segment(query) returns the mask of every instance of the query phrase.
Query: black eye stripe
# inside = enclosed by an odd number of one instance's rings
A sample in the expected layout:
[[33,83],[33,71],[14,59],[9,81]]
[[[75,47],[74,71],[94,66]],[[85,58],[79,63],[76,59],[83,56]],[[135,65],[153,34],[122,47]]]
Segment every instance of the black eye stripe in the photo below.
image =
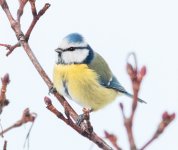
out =
[[67,51],[73,51],[77,48],[73,47],[69,47],[69,48],[65,50]]
[[73,51],[77,49],[87,49],[89,47],[70,47],[66,49],[58,48],[57,47],[56,51],[59,50],[62,52],[69,51]]

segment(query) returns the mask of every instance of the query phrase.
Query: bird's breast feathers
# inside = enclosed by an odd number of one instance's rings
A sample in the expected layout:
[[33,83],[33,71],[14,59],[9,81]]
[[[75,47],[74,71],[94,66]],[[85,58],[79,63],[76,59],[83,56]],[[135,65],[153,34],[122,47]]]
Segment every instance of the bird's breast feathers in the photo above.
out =
[[84,107],[91,108],[94,110],[100,109],[115,99],[118,93],[118,92],[113,89],[111,89],[104,87],[99,83],[98,78],[96,72],[88,68],[89,67],[85,64],[72,64],[68,65],[56,64],[54,67],[53,77],[54,87],[56,88],[58,92],[64,96],[68,95],[70,97],[78,103],[80,104]]

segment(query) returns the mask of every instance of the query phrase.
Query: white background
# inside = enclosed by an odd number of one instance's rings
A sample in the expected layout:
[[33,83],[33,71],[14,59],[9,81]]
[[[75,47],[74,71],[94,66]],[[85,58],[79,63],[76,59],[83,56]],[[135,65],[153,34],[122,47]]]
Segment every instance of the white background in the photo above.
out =
[[[37,1],[37,6],[38,10],[43,7],[45,2],[49,2],[51,6],[44,16],[40,19],[32,33],[29,43],[33,51],[41,64],[51,79],[55,55],[54,50],[59,44],[63,37],[72,32],[79,32],[84,36],[92,48],[102,55],[107,61],[117,78],[127,90],[131,92],[131,84],[125,68],[126,64],[126,57],[129,52],[135,51],[138,58],[139,66],[147,65],[147,74],[143,82],[140,93],[140,97],[147,101],[148,105],[140,104],[138,107],[134,123],[134,134],[136,143],[139,149],[150,138],[156,129],[159,122],[160,122],[162,113],[166,110],[171,113],[177,113],[178,107],[178,98],[177,94],[178,90],[178,43],[178,23],[177,19],[178,13],[178,2],[175,0],[148,0],[124,0],[72,0],[58,1],[56,0],[46,1]],[[0,47],[0,74],[1,78],[7,71],[10,75],[11,82],[8,87],[7,97],[10,101],[10,105],[5,108],[1,116],[1,122],[4,129],[19,119],[24,108],[29,107],[31,111],[38,113],[38,117],[31,133],[30,140],[30,150],[34,150],[41,149],[45,150],[74,149],[88,150],[92,145],[90,141],[82,137],[47,110],[44,103],[43,98],[48,95],[48,89],[47,87],[33,66],[22,48],[18,48],[8,57],[5,56],[6,52],[4,47]],[[112,104],[102,110],[91,114],[91,121],[96,133],[102,137],[104,136],[104,130],[117,135],[119,139],[117,143],[125,150],[129,149],[128,142],[120,110],[118,106],[119,102],[123,102],[128,115],[130,111],[131,99],[124,96],[120,96]],[[176,150],[178,147],[177,138],[178,140],[178,123],[176,119],[155,142],[146,149],[151,150]],[[4,140],[8,141],[7,150],[22,150],[25,137],[31,124],[28,124],[10,131],[4,137],[0,139],[0,149],[2,149]],[[13,31],[11,29],[4,13],[0,8],[0,43],[16,44],[17,41]],[[30,5],[28,4],[25,9],[22,19],[22,28],[25,33],[32,19],[30,9]],[[12,0],[8,0],[9,6],[15,17],[19,2]],[[63,109],[53,96],[50,96],[56,107],[63,112]],[[70,101],[70,104],[75,108],[78,113],[81,113],[81,107]],[[93,145],[92,150],[98,150],[97,146]]]

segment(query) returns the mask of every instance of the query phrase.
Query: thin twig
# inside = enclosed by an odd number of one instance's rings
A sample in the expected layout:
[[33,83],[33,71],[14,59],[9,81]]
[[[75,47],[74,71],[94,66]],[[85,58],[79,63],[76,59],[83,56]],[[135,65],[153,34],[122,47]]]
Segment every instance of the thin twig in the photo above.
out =
[[47,106],[46,108],[56,115],[59,118],[74,129],[76,131],[83,136],[86,137],[91,140],[97,145],[101,148],[105,150],[111,150],[113,149],[109,146],[99,137],[93,132],[91,134],[91,132],[86,130],[82,130],[77,124],[70,120],[67,119],[69,118],[65,118],[63,114],[55,108],[54,104],[53,106],[51,99],[50,101],[50,98],[46,97],[44,99],[45,103]]
[[26,136],[24,144],[24,149],[26,145],[26,142],[28,144],[27,147],[29,150],[29,140],[31,131],[37,116],[37,114],[33,114],[35,115],[35,119],[32,123]]
[[[33,17],[34,16],[32,21],[25,35],[25,40],[28,41],[30,37],[32,31],[39,19],[46,11],[50,6],[49,2],[48,4],[47,2],[42,9],[37,13],[39,14],[36,14],[36,11],[35,2],[36,1],[32,0],[30,2],[32,10]],[[0,46],[2,46],[6,47],[6,48],[8,51],[6,55],[7,56],[9,56],[15,49],[16,48],[21,46],[19,41],[18,43],[17,43],[14,45],[13,46],[5,44],[0,44]]]
[[50,6],[49,2],[48,4],[47,2],[42,9],[37,13],[39,14],[36,14],[36,9],[35,7],[34,9],[35,5],[33,7],[33,2],[32,4],[33,8],[32,6],[32,12],[34,15],[34,17],[29,28],[28,29],[25,35],[26,40],[28,41],[32,31],[34,27],[39,19],[46,11]]
[[[138,95],[140,88],[140,87],[142,80],[146,73],[146,67],[144,66],[138,71],[137,61],[135,53],[132,53],[128,55],[127,62],[131,56],[133,56],[135,67],[134,67],[129,63],[127,63],[127,71],[130,77],[132,83],[133,93],[134,93],[133,96],[132,108],[131,113],[129,118],[126,118],[124,110],[124,107],[122,103],[120,103],[120,106],[124,122],[124,124],[126,128],[127,133],[130,145],[130,149],[132,150],[136,150],[137,149],[134,138],[132,129],[133,121],[135,113],[137,106],[138,99]],[[140,150],[144,150],[144,148],[145,148],[157,138],[159,137],[159,136],[164,130],[167,126],[169,124],[174,120],[175,116],[175,114],[174,113],[170,115],[166,112],[165,112],[162,117],[162,120],[157,129],[154,135],[153,136]]]
[[5,139],[4,143],[3,150],[7,150],[7,141]]
[[109,140],[116,149],[117,150],[122,150],[117,143],[118,139],[117,138],[114,134],[111,134],[106,131],[104,131],[105,137],[106,138]]
[[[132,129],[133,121],[135,113],[137,106],[138,98],[138,94],[140,87],[141,82],[146,73],[146,66],[142,67],[140,71],[138,71],[137,61],[135,53],[130,53],[127,58],[127,71],[130,77],[132,83],[133,93],[133,97],[132,108],[131,112],[130,117],[126,118],[124,110],[124,107],[122,103],[120,103],[120,106],[124,122],[124,123],[127,133],[130,145],[130,149],[133,150],[137,150],[134,138]],[[132,65],[128,63],[131,56],[132,56],[134,61],[134,66],[136,67],[132,67]]]
[[163,133],[165,129],[175,118],[175,113],[171,114],[169,114],[166,112],[164,112],[162,116],[162,120],[161,120],[160,124],[159,124],[157,129],[152,137],[140,150],[143,150],[149,145]]
[[17,12],[17,19],[19,23],[22,15],[23,15],[23,11],[25,6],[28,1],[29,0],[19,0],[19,8]]
[[27,107],[23,112],[21,119],[17,121],[12,125],[1,132],[0,131],[0,136],[1,136],[5,133],[9,131],[14,128],[22,126],[22,125],[27,123],[30,122],[34,122],[34,121],[36,118],[36,113],[30,113],[29,109]]
[[29,0],[31,7],[31,9],[33,17],[35,17],[37,14],[37,12],[35,4],[35,0]]
[[5,74],[3,78],[1,78],[2,85],[0,93],[0,114],[2,111],[4,106],[6,106],[10,103],[9,102],[6,98],[6,93],[7,85],[8,85],[10,81],[9,76],[8,74]]

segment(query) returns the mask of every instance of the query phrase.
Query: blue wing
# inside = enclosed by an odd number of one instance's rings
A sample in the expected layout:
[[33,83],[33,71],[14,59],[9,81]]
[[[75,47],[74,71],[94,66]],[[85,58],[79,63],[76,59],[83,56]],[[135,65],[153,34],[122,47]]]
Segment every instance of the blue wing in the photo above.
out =
[[109,81],[107,81],[107,84],[101,84],[104,86],[108,88],[111,88],[123,93],[126,93],[126,91],[124,87],[122,86],[114,75],[113,74]]
[[[105,87],[108,88],[115,89],[115,90],[124,94],[132,98],[133,98],[133,95],[127,92],[123,86],[121,85],[117,79],[112,73],[108,65],[104,59],[99,54],[95,52],[94,55],[94,57],[90,64],[88,64],[88,67],[96,72],[98,76],[100,84]],[[146,102],[139,98],[138,99],[139,102],[143,102],[146,103]]]
[[[120,84],[115,76],[112,76],[111,80],[109,81],[107,85],[103,85],[105,84],[102,85],[108,88],[112,88],[115,89],[120,92],[132,98],[133,98],[133,95],[127,92],[123,86],[120,85],[122,84]],[[145,101],[139,98],[138,97],[138,101],[142,103],[147,103]]]
[[99,80],[100,84],[105,87],[114,89],[120,92],[125,93],[126,91],[121,85],[116,78],[112,73],[108,65],[104,59],[99,54],[95,52],[94,55],[94,57],[90,64],[88,64],[89,68],[93,70],[97,73]]

